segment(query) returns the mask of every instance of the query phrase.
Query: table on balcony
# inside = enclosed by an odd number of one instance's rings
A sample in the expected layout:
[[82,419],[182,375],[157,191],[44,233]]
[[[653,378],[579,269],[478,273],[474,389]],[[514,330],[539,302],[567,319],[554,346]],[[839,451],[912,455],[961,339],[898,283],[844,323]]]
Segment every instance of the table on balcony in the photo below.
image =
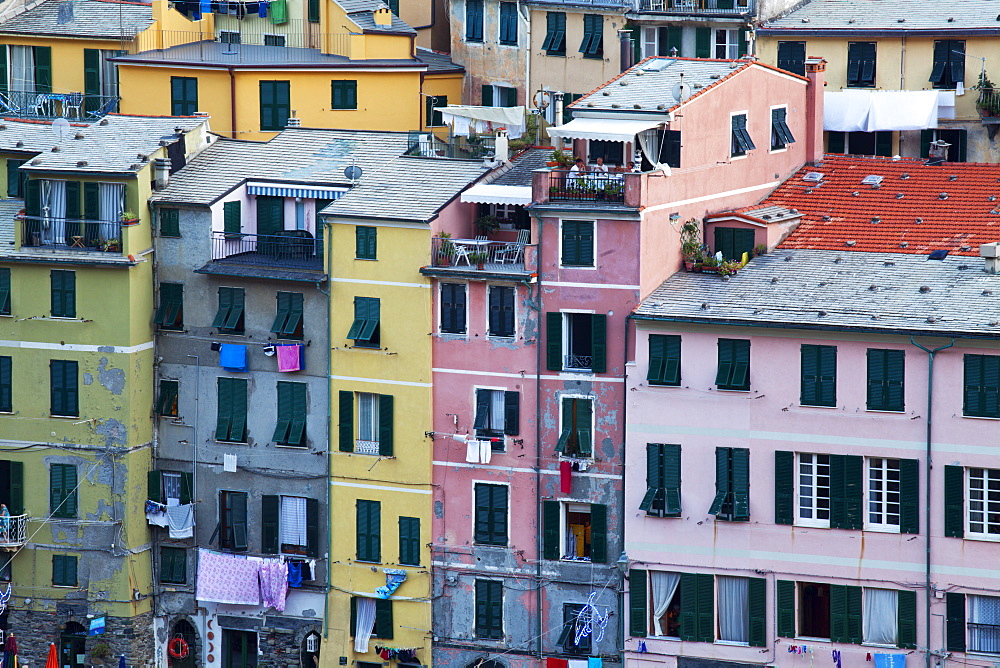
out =
[[489,256],[492,247],[498,245],[503,242],[480,239],[453,239],[452,241],[456,249],[456,259],[455,261],[456,267],[460,260],[464,258],[467,265],[471,265],[469,256],[474,253],[485,253]]

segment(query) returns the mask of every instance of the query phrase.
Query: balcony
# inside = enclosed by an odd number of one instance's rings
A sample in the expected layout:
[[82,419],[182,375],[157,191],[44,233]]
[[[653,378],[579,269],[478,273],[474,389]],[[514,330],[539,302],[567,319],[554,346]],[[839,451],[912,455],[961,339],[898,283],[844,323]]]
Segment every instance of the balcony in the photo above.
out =
[[471,239],[461,239],[446,237],[433,237],[432,241],[431,256],[431,264],[420,271],[426,275],[447,276],[461,275],[467,278],[483,278],[512,277],[516,280],[524,280],[535,270],[537,249],[536,245],[514,241]]
[[641,13],[704,16],[732,16],[736,17],[746,14],[752,14],[755,10],[755,0],[632,0],[634,11]]
[[406,155],[429,157],[439,157],[463,159],[474,159],[478,160],[495,154],[495,136],[453,136],[451,143],[442,141],[432,134],[411,132],[409,136],[409,143]]
[[20,219],[21,223],[21,249],[40,249],[79,252],[105,252],[122,254],[122,221],[102,221],[21,215]]
[[119,100],[118,96],[86,95],[82,93],[67,93],[8,91],[0,94],[0,115],[15,118],[47,120],[58,118],[66,118],[72,121],[92,122],[117,109]]
[[623,174],[581,173],[560,171],[552,173],[549,184],[549,201],[593,202],[624,203],[625,182]]
[[232,234],[216,231],[212,232],[212,257],[213,263],[232,265],[245,265],[249,267],[267,267],[316,271],[323,271],[323,247],[322,240],[316,240],[307,230],[286,230],[276,235]]
[[590,372],[593,367],[593,357],[589,355],[578,355],[570,354],[564,356],[564,370],[581,371],[585,371]]
[[130,61],[136,59],[161,61],[218,62],[249,64],[260,63],[324,63],[332,60],[345,61],[351,57],[351,33],[313,33],[304,21],[290,21],[279,34],[274,31],[274,26],[268,21],[238,21],[234,19],[229,23],[217,22],[216,34],[193,31],[151,30],[139,33],[131,45],[130,54],[121,58]]
[[0,517],[0,549],[15,549],[24,545],[27,541],[27,535],[26,528],[28,520],[28,514],[24,514],[6,517]]
[[996,653],[1000,653],[1000,625],[968,622],[967,624],[968,632],[968,651],[973,652]]

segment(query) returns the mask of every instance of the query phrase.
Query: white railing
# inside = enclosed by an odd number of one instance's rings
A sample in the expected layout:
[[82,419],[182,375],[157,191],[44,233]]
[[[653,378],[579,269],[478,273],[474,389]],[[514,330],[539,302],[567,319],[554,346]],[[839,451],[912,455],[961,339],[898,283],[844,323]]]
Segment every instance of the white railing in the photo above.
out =
[[18,547],[23,545],[27,542],[26,533],[26,527],[28,519],[28,514],[5,517],[0,517],[0,548],[13,547]]
[[360,454],[378,455],[380,450],[379,441],[373,441],[363,440],[357,439],[355,446],[355,453]]

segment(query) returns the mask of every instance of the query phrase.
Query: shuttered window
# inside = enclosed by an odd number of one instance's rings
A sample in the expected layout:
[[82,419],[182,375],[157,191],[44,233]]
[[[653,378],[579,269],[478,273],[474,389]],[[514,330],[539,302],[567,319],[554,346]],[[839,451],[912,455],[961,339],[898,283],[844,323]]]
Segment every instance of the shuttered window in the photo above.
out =
[[307,409],[307,383],[278,381],[277,386],[277,418],[275,430],[272,439],[277,444],[303,447],[307,446],[306,437]]
[[477,544],[485,545],[504,546],[508,545],[508,511],[509,503],[508,499],[509,489],[507,485],[497,485],[481,483],[475,483],[474,539]]
[[708,514],[716,515],[717,519],[733,521],[750,521],[749,502],[749,449],[743,448],[716,447],[716,494]]
[[966,594],[955,592],[946,592],[946,649],[950,652],[966,652]]
[[198,79],[195,77],[185,77],[173,76],[170,81],[171,83],[171,115],[178,116],[192,116],[198,109]]
[[355,226],[356,246],[356,259],[377,260],[377,228],[370,226]]
[[379,298],[354,297],[354,320],[346,338],[354,340],[354,346],[365,347],[380,347],[380,302]]
[[831,620],[830,625],[831,641],[835,643],[860,644],[862,640],[862,628],[863,600],[862,587],[843,585],[830,585],[830,612]]
[[836,346],[827,346],[803,344],[800,351],[800,404],[804,406],[815,406],[832,407],[836,406],[836,383],[837,375],[836,370],[837,350]]
[[154,316],[154,323],[164,330],[183,330],[183,285],[178,283],[160,283],[159,288],[160,303]]
[[771,149],[776,150],[784,148],[795,141],[790,129],[787,124],[787,107],[771,109]]
[[466,0],[465,23],[465,39],[469,42],[483,42],[484,8],[484,4],[483,0]]
[[47,46],[35,46],[31,48],[33,52],[34,60],[35,93],[52,93],[52,64],[51,47]]
[[577,398],[563,397],[562,402],[562,427],[560,436],[555,449],[559,453],[569,457],[581,457],[588,458],[592,456],[593,433],[592,419],[593,415],[593,400],[589,398]]
[[[394,630],[392,600],[375,598],[375,619],[371,637],[382,639],[392,639]],[[352,637],[356,634],[357,616],[356,612],[358,597],[351,597],[350,628],[349,632]],[[358,661],[357,667],[362,668],[366,662]],[[381,666],[381,663],[375,663],[374,666]]]
[[515,313],[514,306],[515,288],[506,286],[490,286],[488,296],[488,336],[509,338],[515,336]]
[[898,590],[897,595],[897,646],[903,649],[916,649],[916,592],[912,590]]
[[333,80],[331,83],[331,109],[338,110],[352,110],[357,109],[357,80]]
[[10,268],[0,268],[0,315],[11,315],[11,294]]
[[[796,491],[805,498],[807,514],[814,515],[816,502],[816,478],[812,462],[813,455],[805,455],[808,459],[808,464],[805,471],[807,475],[800,481],[797,490],[795,483],[795,454],[787,451],[775,451],[775,472],[774,476],[775,498],[775,524],[793,525],[795,518],[795,507]],[[826,506],[829,502],[828,493],[829,485],[828,481],[829,477],[828,473],[829,465],[827,459],[826,468],[827,493]]]
[[221,287],[218,290],[218,309],[212,324],[220,333],[235,334],[244,334],[244,318],[245,292],[243,288]]
[[681,337],[676,335],[651,335],[649,337],[649,366],[647,374],[647,380],[650,385],[670,385],[675,386],[680,384],[680,355]]
[[945,89],[954,88],[960,83],[964,84],[965,74],[966,44],[964,40],[937,40],[934,42],[933,61],[929,82],[932,82],[934,88],[941,88]]
[[563,604],[563,625],[556,644],[564,651],[570,654],[583,655],[591,654],[592,649],[592,635],[584,635],[577,637],[576,633],[581,611],[586,607],[582,604]]
[[876,58],[876,42],[848,42],[847,87],[875,87]]
[[154,470],[147,473],[147,499],[163,504],[177,503],[183,505],[192,503],[193,475],[189,472],[179,472]]
[[566,52],[566,16],[565,12],[547,12],[546,18],[547,28],[546,34],[541,48],[550,56],[565,56]]
[[867,349],[867,409],[881,411],[904,411],[904,370],[905,352],[901,350],[873,349]]
[[642,569],[630,569],[627,578],[629,589],[629,635],[636,637],[647,637],[647,619],[648,615],[647,594],[647,571]]
[[[966,472],[968,481],[966,498],[968,506],[968,531],[971,537],[993,537],[1000,536],[1000,470],[971,467]],[[961,517],[962,499],[948,498],[956,495],[949,473],[946,469],[945,485],[946,525],[964,523],[964,518]],[[958,510],[959,517],[951,520],[948,515]],[[956,468],[962,473],[961,467],[945,467]],[[961,494],[960,486],[957,494]]]
[[715,587],[714,576],[710,574],[698,574],[682,573],[679,587],[681,596],[680,629],[681,640],[697,642],[715,642]]
[[796,585],[795,581],[776,580],[776,596],[777,636],[785,638],[796,638],[796,613],[795,609]]
[[731,116],[731,157],[744,156],[747,152],[756,148],[747,130],[747,118],[746,114],[739,114]]
[[223,203],[223,216],[224,234],[226,238],[232,239],[239,238],[241,234],[242,226],[241,201],[230,201]]
[[68,464],[51,464],[49,473],[50,497],[50,513],[53,517],[66,518],[77,518],[77,506],[78,492],[77,471],[76,466]]
[[503,583],[499,581],[477,579],[475,583],[475,634],[476,638],[493,639],[501,639],[503,635]]
[[442,283],[440,289],[440,297],[441,301],[440,308],[441,316],[440,329],[441,333],[466,334],[466,284]]
[[0,356],[0,412],[4,412],[8,413],[13,412],[12,401],[12,357],[8,356]]
[[420,518],[399,516],[399,563],[405,565],[411,565],[415,566],[420,565]]
[[307,21],[310,23],[319,23],[321,15],[320,6],[320,0],[307,0]]
[[247,500],[248,496],[246,492],[220,491],[219,520],[219,530],[220,548],[236,551],[246,551],[248,547]]
[[159,389],[156,408],[156,415],[178,417],[178,405],[179,383],[175,380],[160,379],[159,384]]
[[270,331],[282,339],[296,339],[301,340],[303,336],[303,305],[304,297],[302,293],[280,292],[276,293],[276,315],[271,327]]
[[74,587],[78,586],[78,557],[67,555],[52,555],[52,584],[55,586]]
[[444,95],[429,95],[426,99],[425,119],[427,127],[439,127],[445,125],[440,109],[448,106],[448,97]]
[[842,529],[861,529],[864,524],[864,460],[862,456],[848,455],[829,455],[830,515],[830,527]]
[[379,501],[366,500],[358,499],[356,507],[356,557],[358,561],[381,562],[381,505]]
[[267,554],[285,554],[315,557],[319,555],[319,503],[318,499],[287,496],[263,495],[261,501],[261,551]]
[[174,584],[185,584],[187,579],[186,556],[186,549],[182,548],[168,547],[160,547],[160,574],[159,581],[163,583]]
[[561,266],[594,266],[594,221],[567,221],[563,220],[561,224],[562,249],[561,254]]
[[[377,454],[383,456],[392,456],[394,444],[394,400],[392,395],[382,395],[367,393],[356,393],[342,390],[339,395],[339,449],[343,452],[356,452],[360,454]],[[355,403],[357,403],[357,430],[355,433]]]
[[964,358],[964,390],[963,415],[970,417],[1000,417],[1000,356],[992,355],[972,355],[966,354]]
[[718,367],[716,379],[716,384],[719,389],[740,390],[749,390],[750,384],[749,374],[750,362],[750,340],[719,339],[717,344],[718,352]]
[[6,159],[7,181],[7,198],[23,198],[25,195],[25,182],[27,178],[26,174],[18,169],[27,161],[19,159]]
[[76,271],[50,270],[51,294],[51,308],[50,312],[52,317],[67,318],[76,318]]
[[[594,563],[607,563],[607,506],[602,504],[562,503],[558,501],[543,501],[543,558],[555,560],[565,558],[573,560],[588,559]],[[565,535],[561,532],[566,529]]]
[[473,424],[477,437],[484,438],[499,439],[499,451],[503,450],[503,435],[517,435],[519,431],[519,407],[520,393],[513,391],[482,389],[477,389],[475,394],[476,402]]
[[217,382],[217,424],[215,434],[216,440],[230,442],[246,442],[247,395],[248,391],[248,383],[246,379],[225,377],[218,377]]
[[585,58],[603,58],[603,16],[594,14],[585,14],[583,17],[583,24],[584,34],[579,51],[583,54]]
[[755,234],[753,229],[721,227],[717,226],[714,229],[714,251],[723,253],[723,259],[742,261],[743,255],[751,253],[755,244]]
[[173,209],[159,208],[160,234],[161,237],[180,237],[179,222],[179,209]]
[[781,69],[803,76],[805,75],[806,43],[801,41],[778,41],[777,66]]
[[518,44],[518,19],[516,3],[512,2],[499,2],[499,44],[515,46]]
[[[966,479],[964,466],[945,465],[944,470],[944,536],[964,538],[965,522],[965,493]],[[997,495],[996,490],[991,496]],[[1000,533],[1000,526],[997,531]]]
[[647,469],[647,490],[640,504],[640,509],[652,516],[667,517],[679,517],[681,512],[680,488],[681,484],[681,446],[676,444],[655,444],[651,443],[646,445]]
[[78,361],[50,360],[50,415],[55,416],[79,417],[78,366]]
[[265,131],[281,131],[286,127],[290,112],[290,81],[260,81],[260,130]]

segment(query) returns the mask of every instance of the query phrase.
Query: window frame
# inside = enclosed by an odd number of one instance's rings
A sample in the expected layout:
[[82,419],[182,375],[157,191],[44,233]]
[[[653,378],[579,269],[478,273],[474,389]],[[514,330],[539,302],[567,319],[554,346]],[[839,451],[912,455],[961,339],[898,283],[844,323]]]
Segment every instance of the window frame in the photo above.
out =
[[[596,396],[590,395],[569,393],[559,395],[559,438],[555,450],[558,454],[560,459],[585,460],[592,460],[594,456],[594,441],[596,437]],[[579,429],[574,428],[570,434],[564,424],[565,420],[565,405],[567,401],[585,401],[590,402],[589,453],[582,452],[581,445],[579,441]],[[576,440],[574,452],[567,455],[575,432]],[[564,432],[567,432],[565,444],[563,440]]]
[[[800,344],[800,394],[799,403],[800,407],[821,408],[837,408],[838,354],[838,346],[821,344]],[[833,378],[824,373],[823,365],[832,350]],[[806,370],[807,363],[816,365],[816,374],[807,375]],[[825,398],[824,394],[829,392],[828,384],[832,384],[832,399]]]
[[[778,68],[801,76],[805,76],[806,42],[799,40],[779,40],[777,43],[777,51],[776,60]],[[785,58],[781,58],[782,44],[801,45],[802,53],[802,61]],[[783,62],[795,65],[794,70],[783,66]]]
[[[217,384],[216,427],[213,433],[214,440],[221,443],[248,444],[248,422],[249,384],[248,379],[225,376],[217,376]],[[228,406],[224,405],[223,397],[224,387],[229,388],[225,391],[233,393]],[[237,435],[241,438],[233,438],[234,430],[238,427],[242,430]],[[242,402],[237,399],[242,393]],[[220,438],[220,434],[225,436],[228,438]],[[238,415],[242,408],[242,416]],[[237,398],[236,404],[232,401]],[[225,418],[225,427],[222,426]]]
[[[720,337],[717,341],[717,372],[715,382],[717,390],[744,392],[749,392],[751,388],[752,353],[751,339],[729,339]],[[739,371],[738,366],[741,362],[735,359],[737,352],[735,342],[745,342],[747,350],[746,373],[745,372],[746,382],[741,384],[730,382],[720,384],[718,381],[722,378],[723,364],[723,346],[721,345],[723,341],[727,342],[726,347],[732,348],[729,352],[730,359],[725,361],[732,367],[726,376],[731,382],[743,377],[743,373]]]
[[[932,52],[932,69],[929,79],[933,89],[949,89],[956,88],[958,83],[965,83],[965,64],[966,40],[934,40],[934,48]],[[943,45],[948,57],[943,61],[938,61],[936,57],[939,43]],[[955,69],[960,69],[962,74],[961,81],[955,78]],[[942,66],[939,73],[938,69],[939,62]],[[954,53],[956,51],[961,53]]]
[[[49,364],[50,368],[49,380],[50,384],[50,417],[63,417],[76,418],[80,417],[79,372],[79,363],[74,360],[58,360],[52,359]],[[60,390],[59,408],[70,409],[63,411],[57,411],[55,379],[59,378]]]
[[[469,333],[469,306],[468,302],[469,284],[443,281],[438,286],[438,332],[443,335],[458,337],[467,337]],[[445,292],[451,292],[450,302],[446,302]],[[456,292],[461,295],[461,304],[459,305]],[[451,307],[446,309],[446,303]],[[460,322],[458,317],[459,313],[461,315]]]
[[[905,412],[905,396],[906,384],[905,375],[906,365],[905,350],[897,349],[870,348],[866,349],[866,410],[870,412]],[[889,378],[894,362],[898,357],[900,376],[898,383],[899,404],[893,404],[887,397],[892,391],[890,387],[898,382]],[[873,404],[874,386],[877,384],[881,385],[882,404]],[[881,369],[877,368],[881,364]]]
[[[903,502],[901,484],[902,467],[900,459],[887,457],[866,457],[864,461],[864,511],[863,529],[869,531],[876,531],[886,533],[901,533],[902,511]],[[885,517],[892,515],[889,511],[889,507],[894,504],[899,508],[895,514],[898,518],[896,525],[889,522],[874,522],[870,520],[873,502],[879,504],[880,508],[879,513]],[[882,489],[878,490],[883,496],[882,501],[873,501],[873,491],[872,486],[874,482],[872,475],[875,461],[883,462],[879,469],[885,474],[882,478]],[[895,482],[897,489],[893,491],[887,488],[891,482]],[[896,476],[894,481],[888,477],[894,469]],[[894,502],[887,497],[892,494],[898,499]],[[889,462],[895,462],[895,468],[889,466]]]
[[[998,528],[996,533],[989,533],[990,522],[989,517],[997,515],[1000,510],[1000,499],[992,501],[989,498],[989,492],[990,472],[995,473],[998,486],[996,491],[1000,491],[1000,469],[992,469],[984,467],[968,467],[964,468],[964,490],[963,519],[967,538],[989,541],[1000,541],[1000,522],[992,523]],[[979,490],[973,490],[973,471],[983,471],[984,486]],[[982,513],[983,519],[976,524],[982,524],[985,532],[973,531],[973,512]],[[983,492],[983,499],[974,499],[974,493]],[[982,504],[982,510],[973,510],[973,503]],[[995,507],[997,511],[991,512],[990,507]]]
[[[247,491],[229,490],[219,490],[219,543],[220,549],[235,552],[246,552],[249,548],[249,511],[248,507],[250,495]],[[232,504],[232,500],[242,496],[242,508],[243,516],[241,521],[233,516],[235,509]],[[242,536],[239,535],[239,528],[242,523]]]
[[[749,156],[749,152],[756,149],[756,147],[749,133],[747,126],[749,119],[749,110],[744,110],[730,113],[731,138],[730,147],[730,159],[745,158]],[[743,121],[739,121],[740,117]]]
[[[399,562],[401,565],[416,566],[420,566],[421,562],[421,548],[422,544],[420,535],[421,529],[420,517],[399,516],[398,520],[399,528]],[[404,539],[404,525],[408,526],[409,537]],[[407,559],[408,552],[415,556],[413,559]],[[415,527],[416,533],[416,537],[412,533]],[[406,545],[407,541],[411,544]]]
[[[380,500],[364,499],[357,498],[356,504],[355,540],[356,540],[355,560],[364,563],[382,563],[381,546],[382,537],[381,522],[382,509]],[[368,544],[363,546],[361,539],[362,531],[362,521],[361,504],[365,504],[367,516],[364,534],[368,536]]]
[[[165,584],[187,584],[187,550],[182,547],[160,545],[160,557],[159,582]],[[177,576],[177,568],[181,569],[182,574]],[[167,555],[172,555],[168,560]]]
[[[79,505],[79,491],[80,481],[78,467],[72,464],[52,463],[49,466],[49,515],[54,518],[69,519],[78,519]],[[66,483],[69,472],[72,472],[73,486],[69,487]]]
[[13,364],[13,360],[12,356],[0,356],[0,413],[13,413],[13,376],[12,372]]
[[55,319],[62,319],[73,320],[78,319],[77,310],[77,288],[76,271],[69,270],[51,269],[50,274],[50,318]]
[[[78,556],[65,554],[52,554],[52,587],[75,588],[79,587],[79,563]],[[67,575],[71,571],[73,576],[71,583],[65,578],[59,578],[58,575]]]
[[218,302],[218,309],[212,323],[212,327],[216,329],[218,334],[241,336],[245,335],[245,289],[239,287],[219,286],[217,293]]
[[269,331],[274,334],[276,339],[303,340],[304,336],[304,294],[300,292],[277,291],[275,296],[276,304],[275,317]]
[[377,226],[355,225],[355,260],[377,260]]
[[484,23],[485,5],[484,0],[465,0],[465,28],[464,41],[470,43],[484,43]]
[[548,11],[546,14],[546,33],[541,46],[541,50],[545,51],[547,56],[560,57],[566,57],[566,12],[560,12]]
[[[260,116],[260,131],[269,132],[279,132],[287,127],[287,120],[291,115],[291,99],[290,80],[260,80],[258,88],[258,101]],[[271,102],[265,104],[265,85],[271,88],[270,94],[272,98]],[[285,121],[280,123],[282,109],[284,109]],[[278,97],[287,97],[287,102],[279,102]]]
[[[821,453],[813,453],[795,452],[794,465],[794,526],[800,526],[818,528],[831,528],[832,504],[831,462],[829,454]],[[802,516],[803,506],[802,480],[804,475],[810,476],[812,491],[809,498],[812,503],[811,510],[817,515],[824,509],[827,515],[826,520],[818,517],[807,518]],[[816,482],[817,478],[825,477],[818,471],[822,466],[826,467],[826,497],[826,509],[820,508],[819,504],[824,498],[818,491],[824,487]],[[811,470],[807,473],[803,471],[803,465],[808,465]],[[813,459],[809,463],[802,461],[805,456]],[[827,458],[824,464],[818,458]]]
[[[509,547],[511,538],[511,483],[472,480],[472,497],[471,532],[474,545],[488,547]],[[480,507],[480,488],[491,489],[488,511],[489,517],[482,528],[478,515]],[[497,515],[499,510],[503,510],[502,531],[502,538],[498,538]],[[503,489],[503,509],[498,508],[496,502],[497,491]]]
[[9,268],[5,267],[0,267],[0,316],[12,316],[11,303],[12,302],[11,287],[11,273]]
[[[476,578],[474,588],[474,637],[483,640],[504,640],[504,617],[503,613],[504,593],[504,582],[501,580]],[[499,596],[493,596],[498,591]],[[485,599],[481,604],[481,598]]]
[[501,1],[498,6],[498,44],[502,46],[518,46],[519,40],[519,17],[516,9],[517,5],[515,2]]
[[[770,107],[771,117],[771,130],[770,153],[777,153],[788,150],[790,144],[796,143],[790,129],[787,124],[788,105],[777,105]],[[776,112],[783,112],[777,115],[776,119]]]
[[604,28],[603,21],[603,15],[599,14],[583,14],[583,40],[578,51],[583,54],[583,58],[590,59],[603,59],[604,55],[603,46],[603,32]]
[[[740,29],[724,28],[713,28],[712,35],[712,48],[715,59],[732,60],[738,59],[741,56],[739,52],[741,43],[740,38]],[[719,42],[720,33],[724,33],[725,38],[725,42]],[[719,55],[720,48],[725,49],[725,54]]]
[[429,128],[434,127],[446,127],[441,112],[437,110],[448,106],[448,95],[428,95],[427,96],[425,112],[425,126]]
[[[171,116],[192,116],[198,109],[198,77],[176,76],[170,76]],[[224,33],[220,32],[220,41]]]
[[[472,395],[473,417],[473,429],[477,439],[491,439],[491,449],[493,453],[506,451],[506,436],[516,436],[519,432],[520,408],[520,391],[499,387],[474,386]],[[502,395],[503,411],[501,419],[504,425],[499,429],[493,429],[491,425],[494,421],[494,407],[497,399],[496,392]],[[480,408],[485,403],[485,427],[477,427],[480,421]],[[480,402],[480,392],[490,392],[487,402]],[[516,407],[512,411],[510,406],[513,402]]]
[[[563,268],[587,270],[597,270],[596,258],[599,254],[597,242],[597,221],[593,220],[559,219],[559,268]],[[590,225],[590,252],[586,262],[580,257],[568,259],[577,261],[567,262],[566,250],[567,224],[579,226]],[[582,241],[578,240],[575,244],[577,247],[574,252],[583,254]],[[577,232],[578,237],[583,238]]]
[[[963,417],[994,419],[1000,418],[1000,383],[995,387],[986,382],[988,378],[1000,379],[1000,355],[965,354],[963,358]],[[969,375],[970,367],[974,364],[978,364],[978,385],[971,385]],[[974,392],[977,396],[976,401],[979,407],[974,410],[970,408],[970,392]]]
[[593,645],[592,633],[582,636],[578,645],[574,643],[576,630],[576,619],[587,604],[583,603],[571,603],[563,602],[563,629],[556,644],[566,653],[576,655],[584,655],[591,654]]
[[308,384],[304,382],[286,381],[276,381],[276,390],[277,405],[276,416],[276,424],[272,439],[276,446],[300,448],[308,448],[308,415],[309,411],[308,396]]
[[331,111],[344,110],[358,110],[358,80],[344,80],[331,80]]
[[[646,379],[648,385],[654,387],[680,387],[681,381],[682,335],[654,334],[650,333],[647,340],[648,364]],[[660,348],[663,355],[654,355],[654,348]]]
[[[516,339],[518,335],[517,306],[517,290],[515,286],[493,285],[487,285],[486,311],[487,331],[487,339]],[[499,305],[494,309],[494,293],[501,294],[505,291],[509,291],[510,297],[510,307],[509,311],[510,333],[493,333],[494,310],[499,314],[495,317],[502,325],[506,325],[507,315],[507,310],[502,297],[498,297]]]
[[381,298],[354,296],[354,319],[346,338],[354,342],[352,347],[359,348],[377,349],[381,348]]
[[179,416],[179,380],[173,379],[160,378],[157,387],[157,392],[156,415],[162,417],[171,417],[175,418]]
[[[876,88],[877,58],[877,42],[871,41],[849,41],[847,45],[847,61],[846,88]],[[870,55],[867,51],[870,46]]]
[[160,281],[158,291],[160,302],[154,316],[154,322],[162,331],[184,331],[183,312],[183,301],[184,283]]

